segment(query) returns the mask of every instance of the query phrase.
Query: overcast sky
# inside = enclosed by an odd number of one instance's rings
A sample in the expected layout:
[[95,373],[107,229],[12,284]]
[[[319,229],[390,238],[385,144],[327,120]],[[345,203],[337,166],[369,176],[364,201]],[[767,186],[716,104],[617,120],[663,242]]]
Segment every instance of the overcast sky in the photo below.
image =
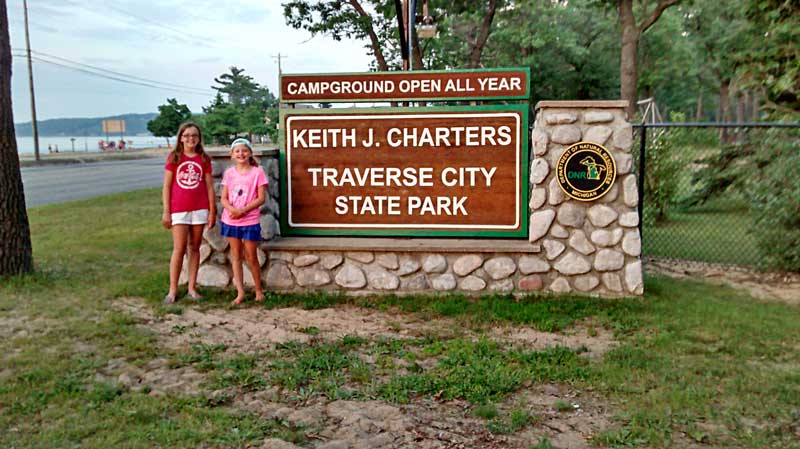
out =
[[[193,112],[198,112],[213,98],[212,81],[234,64],[277,95],[278,66],[274,56],[279,53],[289,56],[282,61],[283,73],[322,73],[367,71],[370,61],[362,41],[338,42],[322,36],[313,37],[303,30],[295,30],[285,24],[280,0],[28,0],[31,47],[41,58],[72,66],[64,59],[150,80],[201,89],[207,93],[192,93],[126,84],[35,60],[33,67],[38,120],[67,117],[99,117],[132,112],[157,112],[157,106],[173,97],[188,105]],[[31,119],[27,64],[25,58],[13,57],[12,96],[15,122],[25,122]],[[22,1],[13,1],[8,3],[12,53],[23,55],[25,46]]]

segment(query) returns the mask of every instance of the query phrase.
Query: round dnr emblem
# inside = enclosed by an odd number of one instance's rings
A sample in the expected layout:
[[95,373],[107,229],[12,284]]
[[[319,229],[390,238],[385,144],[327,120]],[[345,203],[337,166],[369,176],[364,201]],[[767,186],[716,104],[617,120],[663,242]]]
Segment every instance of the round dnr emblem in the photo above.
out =
[[593,201],[605,195],[610,189],[614,182],[616,175],[616,166],[613,156],[603,146],[589,142],[579,142],[566,149],[559,159],[556,168],[556,175],[560,187],[569,197],[581,201]]

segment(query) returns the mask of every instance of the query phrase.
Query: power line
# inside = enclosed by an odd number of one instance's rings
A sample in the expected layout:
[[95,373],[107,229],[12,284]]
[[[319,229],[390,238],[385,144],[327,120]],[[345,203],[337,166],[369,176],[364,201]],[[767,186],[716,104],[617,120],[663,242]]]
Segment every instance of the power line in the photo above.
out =
[[[75,67],[49,60],[36,56],[32,56],[32,59],[37,61],[56,66],[69,69],[75,71],[94,76],[124,83],[134,85],[190,94],[210,96],[213,94],[209,91],[199,92],[186,90],[173,87],[160,85],[121,78],[100,73],[77,67]],[[13,54],[14,57],[24,58],[26,56],[19,54]]]
[[201,43],[215,47],[219,47],[219,45],[215,42],[210,41],[200,36],[190,34],[185,31],[170,27],[161,23],[155,22],[148,18],[137,15],[112,5],[107,2],[108,1],[104,2],[106,7],[119,13],[141,21],[153,26],[167,30],[172,32],[183,38],[189,37],[191,39]]
[[[212,93],[212,91],[194,87],[167,82],[148,79],[115,71],[92,65],[79,62],[40,51],[31,50],[32,53],[45,57],[47,57],[94,70],[108,73],[144,82],[164,85],[182,89],[195,90],[204,93]],[[25,51],[22,49],[12,47],[12,50],[19,51]]]

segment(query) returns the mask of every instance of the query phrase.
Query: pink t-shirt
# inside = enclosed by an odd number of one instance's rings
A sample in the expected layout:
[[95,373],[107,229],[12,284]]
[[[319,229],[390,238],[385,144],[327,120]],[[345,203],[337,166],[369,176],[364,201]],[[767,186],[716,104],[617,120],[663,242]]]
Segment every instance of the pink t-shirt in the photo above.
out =
[[[224,173],[221,184],[227,187],[228,201],[233,207],[242,208],[254,200],[258,198],[258,187],[268,185],[268,180],[264,172],[261,167],[257,166],[249,169],[246,173],[240,174],[235,167],[228,168]],[[247,226],[259,224],[260,218],[260,208],[255,208],[249,212],[244,216],[237,219],[232,218],[228,210],[224,210],[221,219],[225,224],[235,226]]]
[[185,212],[206,209],[210,209],[209,200],[205,179],[205,173],[211,173],[212,169],[210,161],[204,161],[200,154],[190,157],[181,152],[178,163],[174,165],[171,161],[172,154],[168,155],[165,165],[165,169],[173,172],[170,201],[170,213]]

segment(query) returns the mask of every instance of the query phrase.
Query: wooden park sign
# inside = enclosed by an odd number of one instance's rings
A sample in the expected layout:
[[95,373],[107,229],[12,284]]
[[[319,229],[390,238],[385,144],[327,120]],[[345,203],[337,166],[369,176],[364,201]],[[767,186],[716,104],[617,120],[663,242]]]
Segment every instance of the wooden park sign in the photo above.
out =
[[[281,109],[281,208],[282,235],[381,235],[523,237],[527,236],[528,156],[528,103],[520,104],[409,108]],[[390,79],[399,84],[412,73],[404,72]],[[434,72],[445,86],[449,79],[445,72]],[[327,75],[327,84],[343,81],[337,76]],[[453,79],[462,79],[463,72],[458,72]],[[527,95],[526,75],[523,92]]]
[[349,73],[332,75],[324,74],[281,75],[281,102],[287,103],[302,102],[330,102],[428,100],[436,101],[449,100],[504,100],[519,99],[524,100],[529,98],[529,68],[495,69],[436,71]]

